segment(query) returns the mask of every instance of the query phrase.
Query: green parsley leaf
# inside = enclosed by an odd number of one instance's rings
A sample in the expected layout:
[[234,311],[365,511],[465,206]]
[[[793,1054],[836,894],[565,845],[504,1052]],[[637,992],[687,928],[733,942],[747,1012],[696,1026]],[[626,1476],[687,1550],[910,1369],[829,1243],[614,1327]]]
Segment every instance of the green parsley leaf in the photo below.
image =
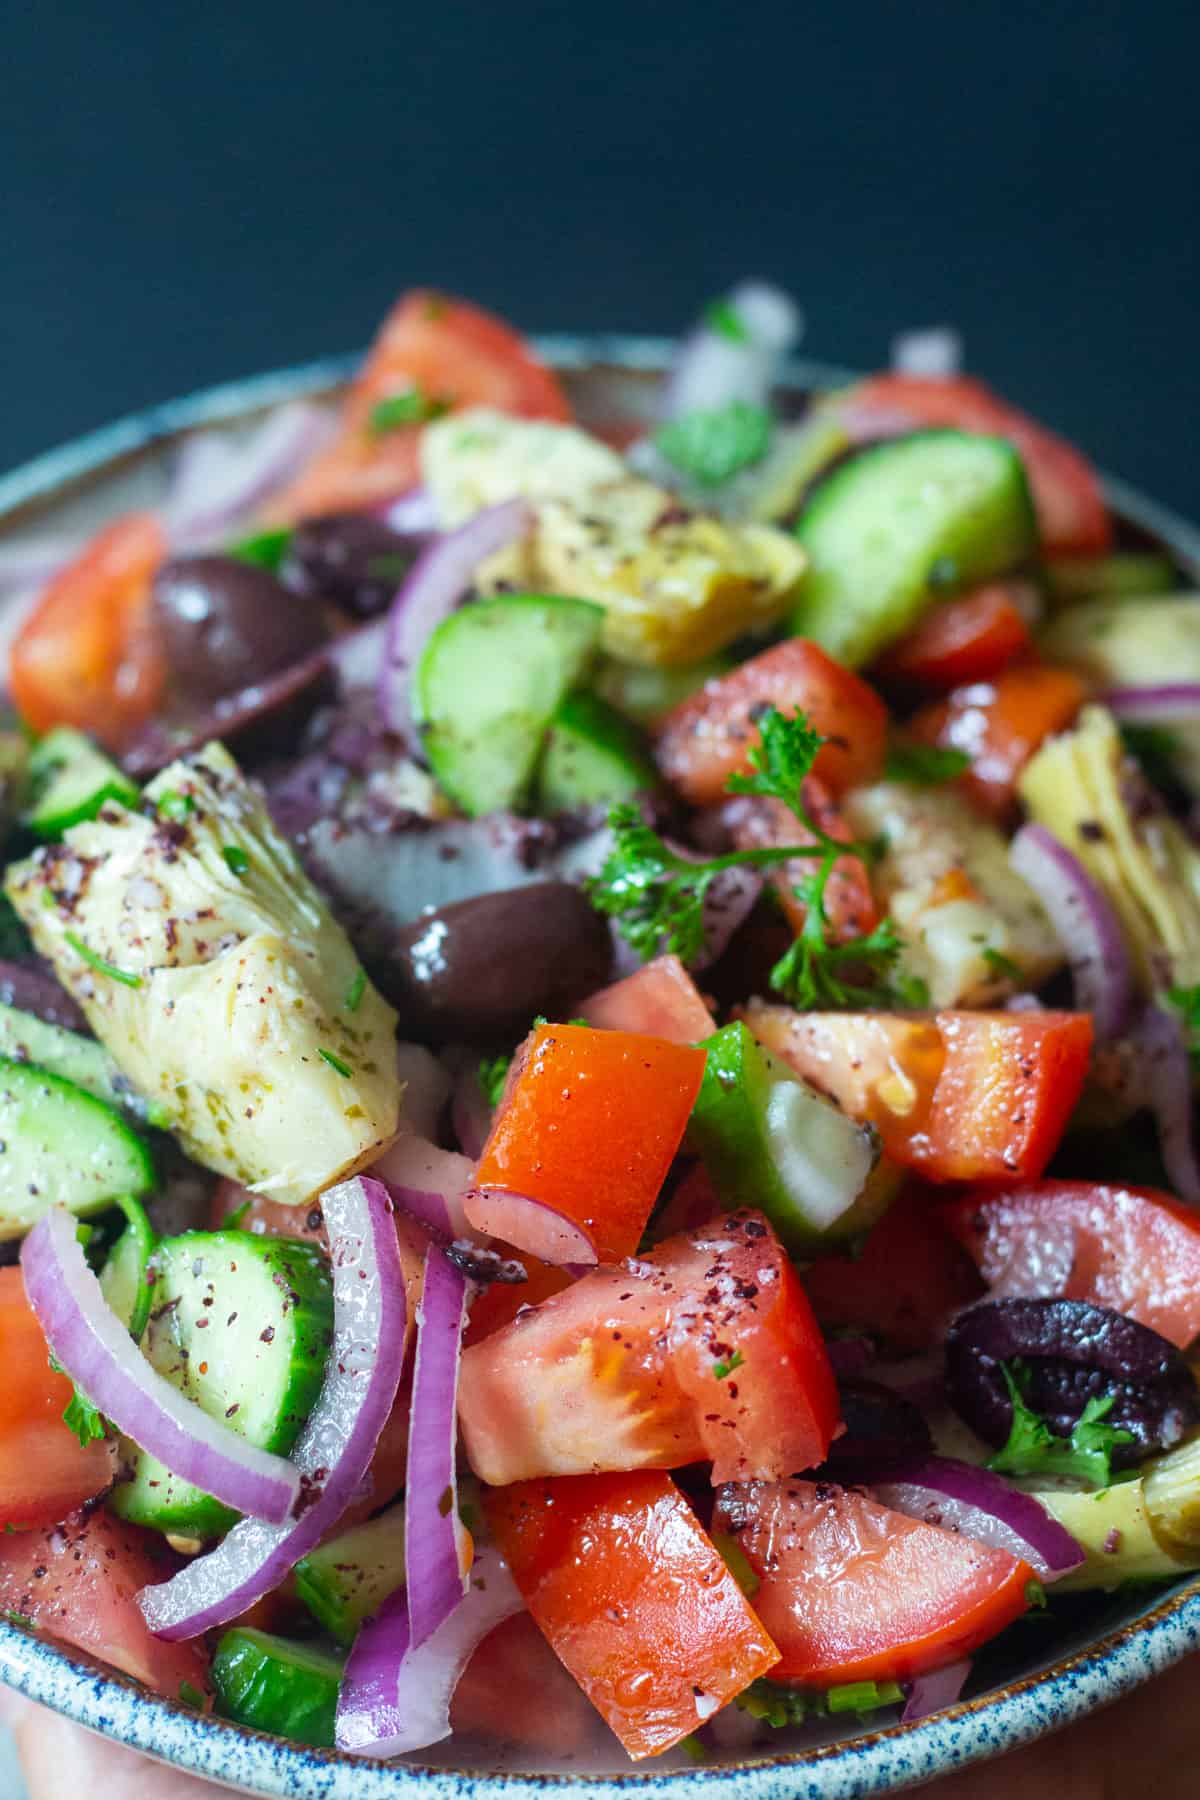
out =
[[415,424],[423,424],[444,415],[451,408],[448,399],[430,396],[415,383],[408,387],[381,400],[373,408],[369,416],[368,427],[373,435],[383,435],[393,430]]
[[246,851],[239,846],[233,845],[222,846],[222,857],[230,871],[240,879],[248,872],[250,865],[250,860]]
[[323,1047],[318,1046],[318,1055],[343,1078],[352,1078],[353,1071],[350,1066],[332,1052]]
[[477,1073],[478,1082],[483,1094],[489,1105],[493,1108],[498,1105],[503,1092],[512,1058],[508,1055],[499,1054],[492,1058],[485,1058],[480,1061]]
[[827,1708],[830,1714],[849,1712],[862,1714],[900,1701],[903,1696],[901,1686],[895,1682],[878,1682],[868,1680],[837,1685],[828,1689],[825,1696]]
[[1180,1016],[1189,1053],[1193,1066],[1200,1068],[1200,984],[1189,987],[1174,986],[1166,992],[1166,1001]]
[[278,573],[293,537],[293,528],[285,527],[252,534],[233,543],[226,549],[226,555],[235,560],[246,562],[266,569],[272,573]]
[[101,1414],[81,1391],[76,1387],[74,1395],[62,1414],[64,1422],[75,1434],[83,1447],[106,1436],[105,1422]]
[[899,1703],[904,1696],[898,1683],[866,1681],[840,1684],[823,1691],[786,1686],[761,1677],[735,1698],[737,1707],[777,1729],[802,1724],[811,1717],[853,1712],[861,1715],[883,1707]]
[[[34,1621],[31,1616],[13,1609],[0,1609],[0,1618],[12,1625],[30,1630],[34,1628]],[[8,1526],[5,1531],[12,1531],[14,1527]]]
[[71,932],[64,932],[64,939],[80,958],[96,971],[132,988],[140,988],[142,981],[139,975],[122,969],[106,960],[88,948],[77,935]]
[[982,950],[982,958],[995,976],[1020,983],[1024,978],[1022,969],[1011,957],[989,945]]
[[160,815],[177,822],[183,822],[195,809],[195,802],[192,795],[169,789],[157,801],[157,810]]
[[1016,1477],[1048,1474],[1078,1477],[1100,1488],[1111,1485],[1113,1478],[1111,1458],[1117,1446],[1133,1441],[1133,1433],[1103,1423],[1114,1405],[1114,1395],[1098,1396],[1088,1401],[1068,1440],[1054,1434],[1043,1418],[1028,1407],[1020,1384],[1023,1367],[1018,1360],[1000,1365],[1012,1403],[1013,1417],[1008,1442],[988,1462],[989,1469]]
[[[32,947],[32,941],[26,928],[7,895],[0,890],[0,960],[19,960],[28,954]],[[49,903],[54,904],[52,894]]]
[[690,412],[659,428],[653,438],[654,445],[667,461],[702,487],[718,487],[741,470],[761,461],[770,446],[771,417],[764,408],[735,400],[720,409]]
[[714,1377],[718,1380],[724,1380],[737,1369],[744,1365],[744,1359],[740,1351],[735,1348],[731,1356],[726,1360],[715,1362],[712,1367]]
[[789,717],[772,705],[759,719],[760,741],[749,753],[752,774],[731,774],[726,785],[730,793],[776,798],[781,801],[806,825],[811,825],[803,805],[802,783],[812,769],[824,739],[812,726],[804,714],[798,711]]
[[344,1004],[347,1011],[356,1012],[360,1004],[366,988],[367,979],[365,970],[360,967],[356,972],[346,992]]
[[708,329],[734,343],[745,344],[750,341],[750,335],[734,304],[723,296],[711,302],[704,311],[704,321]]
[[896,741],[889,747],[885,768],[885,779],[912,786],[925,787],[940,785],[954,780],[969,768],[971,759],[966,752],[956,749],[946,749],[924,744]]
[[1147,780],[1155,787],[1170,793],[1178,789],[1180,782],[1178,759],[1183,746],[1179,735],[1165,726],[1141,723],[1128,723],[1120,725],[1120,735],[1125,748],[1136,760]]

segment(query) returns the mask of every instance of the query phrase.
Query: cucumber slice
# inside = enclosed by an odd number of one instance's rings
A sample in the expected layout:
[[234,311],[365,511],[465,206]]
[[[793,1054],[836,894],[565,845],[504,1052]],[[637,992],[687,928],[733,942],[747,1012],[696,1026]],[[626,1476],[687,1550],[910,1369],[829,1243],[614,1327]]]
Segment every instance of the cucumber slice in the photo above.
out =
[[1180,584],[1174,565],[1168,558],[1156,552],[1122,552],[1102,557],[1081,557],[1046,559],[1045,576],[1050,596],[1059,606],[1094,598],[1139,598],[1171,592]]
[[123,807],[135,805],[140,789],[83,734],[68,727],[57,727],[36,743],[29,760],[30,801],[24,818],[37,837],[47,840],[59,837],[70,826],[95,818],[106,801],[114,801]]
[[737,1020],[704,1041],[707,1057],[704,1079],[688,1127],[688,1146],[702,1157],[725,1208],[751,1206],[764,1211],[789,1251],[800,1253],[859,1234],[870,1221],[860,1200],[879,1159],[877,1138],[869,1128],[856,1124],[761,1046],[743,1022]]
[[218,1643],[211,1670],[217,1712],[227,1719],[261,1731],[319,1747],[332,1747],[342,1660],[308,1643],[302,1644],[250,1628],[236,1627],[226,1631]]
[[[153,1366],[208,1414],[222,1420],[258,1447],[286,1455],[292,1448],[320,1390],[333,1327],[332,1287],[327,1258],[314,1244],[228,1231],[190,1232],[163,1240],[156,1251],[154,1303],[141,1348]],[[111,1509],[129,1522],[200,1540],[228,1530],[238,1514],[179,1478],[129,1440],[122,1440],[123,1470],[110,1496]]]
[[548,726],[565,695],[583,677],[599,643],[604,614],[600,608],[586,601],[537,595],[507,595],[471,603],[449,617],[431,634],[414,676],[414,708],[431,768],[448,795],[471,817],[518,805],[526,798]]
[[22,1236],[50,1206],[63,1205],[82,1218],[109,1208],[121,1195],[149,1193],[156,1182],[148,1148],[117,1112],[74,1083],[33,1064],[0,1056],[0,1240]]
[[658,774],[635,727],[616,710],[589,692],[579,691],[565,697],[551,724],[538,776],[538,810],[545,815],[591,805],[610,805],[625,801],[659,786]]
[[910,628],[933,601],[1018,566],[1037,550],[1036,524],[1027,480],[1018,454],[1000,438],[940,430],[916,433],[862,451],[829,477],[815,492],[795,527],[811,562],[792,620],[792,631],[815,641],[849,667],[864,665]]
[[32,1063],[69,1081],[105,1103],[125,1111],[136,1119],[153,1123],[146,1105],[103,1046],[96,1040],[42,1020],[20,1009],[0,1003],[0,1055],[18,1062]]
[[110,1307],[127,1326],[135,1341],[140,1341],[149,1318],[154,1291],[155,1273],[152,1260],[158,1241],[145,1210],[138,1201],[126,1196],[118,1201],[127,1221],[126,1228],[109,1253],[99,1277],[101,1289]]
[[341,1644],[349,1646],[359,1627],[405,1579],[404,1505],[396,1504],[375,1518],[324,1543],[295,1565],[294,1576],[297,1594],[316,1620]]
[[718,679],[735,667],[733,658],[721,653],[684,668],[663,668],[622,663],[612,658],[601,658],[593,677],[592,688],[605,701],[639,725],[652,728],[672,709],[690,697],[710,679]]

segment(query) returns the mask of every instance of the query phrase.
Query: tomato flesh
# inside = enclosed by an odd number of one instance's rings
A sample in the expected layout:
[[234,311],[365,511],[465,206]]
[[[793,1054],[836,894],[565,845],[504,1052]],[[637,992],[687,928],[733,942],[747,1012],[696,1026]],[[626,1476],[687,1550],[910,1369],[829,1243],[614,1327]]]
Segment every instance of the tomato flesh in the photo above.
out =
[[485,1513],[536,1624],[633,1759],[668,1750],[775,1664],[778,1653],[713,1544],[668,1475],[645,1471],[631,1474],[584,1476],[484,1492]]
[[799,709],[827,740],[816,757],[813,770],[835,796],[875,778],[883,764],[888,716],[881,700],[861,678],[829,657],[818,645],[799,637],[784,641],[705,685],[666,716],[657,738],[656,755],[661,771],[684,798],[694,805],[714,804],[724,798],[729,775],[750,771],[749,754],[760,740],[756,719],[771,704],[789,716]]
[[156,710],[165,684],[166,666],[152,621],[151,582],[168,549],[162,528],[150,514],[136,513],[117,520],[96,535],[76,559],[52,580],[11,643],[8,675],[13,699],[22,718],[39,734],[59,725],[73,726],[117,751]]
[[616,983],[599,991],[581,1005],[580,1014],[594,1027],[656,1036],[677,1044],[694,1044],[715,1032],[716,1021],[682,962],[676,955],[662,955]]
[[83,1651],[176,1700],[184,1682],[203,1695],[208,1689],[208,1656],[201,1640],[167,1643],[151,1635],[135,1599],[141,1588],[166,1579],[178,1565],[159,1538],[117,1521],[101,1509],[50,1530],[0,1536],[0,1611],[17,1613],[65,1643]]
[[1200,1335],[1200,1216],[1165,1192],[1103,1184],[1053,1180],[970,1193],[946,1206],[940,1213],[949,1231],[972,1254],[989,1288],[1017,1296],[1056,1296],[1089,1301],[1135,1319],[1184,1349]]
[[113,1479],[115,1446],[105,1439],[82,1446],[61,1415],[75,1393],[71,1380],[51,1368],[45,1336],[27,1300],[19,1267],[0,1269],[0,1343],[3,1359],[3,1379],[0,1383],[0,1527],[22,1528],[55,1524],[106,1488]]
[[963,789],[981,810],[1002,821],[1009,817],[1016,803],[1018,779],[1031,757],[1046,739],[1069,728],[1086,698],[1086,684],[1071,670],[1024,663],[1001,672],[994,680],[970,683],[916,714],[908,726],[915,740],[962,752],[970,759],[970,766],[959,779]]
[[945,691],[964,684],[990,680],[1010,664],[1032,652],[1032,639],[1017,584],[996,582],[934,607],[912,632],[891,648],[880,665],[881,674],[937,691]]
[[771,1678],[824,1688],[855,1680],[900,1681],[960,1659],[987,1641],[1024,1612],[1033,1571],[1025,1561],[959,1534],[891,1511],[859,1492],[825,1483],[792,1482],[731,1487],[721,1494],[714,1522],[734,1536],[761,1583],[754,1593],[754,1608],[781,1650]]
[[[841,944],[870,932],[880,920],[863,857],[850,854],[835,860],[824,890],[823,905],[830,939]],[[734,841],[739,848],[806,846],[817,842],[812,833],[802,825],[790,807],[771,797],[748,799],[731,809]],[[799,857],[768,870],[766,875],[776,893],[785,916],[797,936],[803,929],[809,908],[795,890],[815,871],[817,860]],[[821,779],[810,774],[803,782],[803,801],[809,816],[830,838],[849,843],[853,837],[832,794]]]
[[634,1263],[590,1273],[463,1353],[458,1410],[468,1459],[479,1477],[495,1487],[539,1476],[640,1468],[671,1468],[702,1460],[713,1462],[713,1481],[786,1473],[822,1462],[838,1421],[837,1391],[820,1331],[791,1264],[761,1214],[741,1213],[722,1216],[667,1241]]

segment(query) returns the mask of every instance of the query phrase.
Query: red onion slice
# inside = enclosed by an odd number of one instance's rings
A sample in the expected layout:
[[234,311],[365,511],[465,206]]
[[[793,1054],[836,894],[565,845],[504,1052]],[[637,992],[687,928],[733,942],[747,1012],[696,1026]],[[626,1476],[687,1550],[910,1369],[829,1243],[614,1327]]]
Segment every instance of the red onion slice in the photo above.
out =
[[74,999],[61,985],[47,966],[38,961],[26,963],[0,960],[0,1003],[34,1015],[48,1023],[86,1034],[89,1030],[86,1019]]
[[458,1376],[469,1284],[437,1246],[430,1246],[425,1257],[423,1288],[418,1313],[405,1499],[405,1542],[408,1621],[411,1648],[417,1649],[437,1630],[462,1599],[465,1589],[463,1531],[458,1515],[456,1473]]
[[902,1715],[902,1723],[914,1723],[957,1702],[971,1671],[972,1661],[968,1658],[916,1676],[909,1685],[906,1702]]
[[335,425],[328,414],[312,404],[296,402],[275,409],[249,435],[236,438],[224,430],[197,432],[184,441],[177,459],[173,484],[164,511],[171,541],[176,550],[196,547],[227,531],[250,514],[303,467],[331,435]]
[[347,1662],[338,1700],[336,1742],[340,1750],[384,1759],[426,1747],[450,1736],[450,1706],[457,1683],[478,1645],[507,1618],[523,1609],[523,1602],[506,1564],[495,1547],[486,1546],[477,1554],[468,1591],[441,1625],[420,1645],[411,1644],[406,1593],[402,1590],[392,1595],[375,1616],[361,1628]]
[[469,1220],[477,1232],[495,1238],[545,1262],[559,1265],[584,1267],[597,1265],[598,1255],[594,1241],[580,1224],[556,1211],[544,1201],[499,1187],[473,1187],[465,1197]]
[[456,1152],[444,1150],[416,1132],[404,1132],[374,1166],[371,1172],[384,1182],[398,1206],[449,1239],[474,1236],[464,1205],[464,1196],[474,1176],[474,1161]]
[[1030,1495],[1014,1487],[997,1474],[977,1466],[947,1458],[931,1456],[893,1462],[873,1480],[869,1474],[861,1478],[881,1503],[902,1514],[950,1529],[1027,1561],[1045,1583],[1053,1582],[1081,1565],[1085,1556],[1073,1537]]
[[397,1065],[399,1077],[404,1086],[401,1116],[403,1127],[428,1139],[436,1137],[443,1112],[452,1094],[452,1082],[441,1062],[423,1045],[401,1041],[396,1046]]
[[97,1408],[124,1433],[178,1476],[239,1511],[277,1525],[289,1518],[301,1492],[300,1470],[286,1459],[257,1448],[195,1405],[151,1366],[105,1299],[98,1280],[87,1265],[77,1235],[77,1220],[63,1207],[54,1207],[37,1222],[23,1244],[20,1258],[26,1293],[54,1356]]
[[152,1632],[171,1641],[191,1637],[229,1621],[278,1585],[300,1558],[314,1548],[360,1492],[378,1439],[393,1406],[402,1368],[407,1311],[401,1260],[391,1203],[382,1182],[359,1176],[325,1191],[320,1201],[330,1245],[334,1299],[334,1336],[321,1393],[292,1454],[303,1488],[298,1517],[278,1527],[247,1519],[236,1524],[216,1549],[193,1560],[168,1582],[143,1589],[137,1601]]
[[439,529],[439,522],[432,496],[424,486],[417,486],[399,497],[384,503],[378,510],[378,516],[394,530],[403,534],[435,532]]
[[1044,908],[1067,955],[1073,978],[1077,1006],[1093,1014],[1096,1039],[1104,1042],[1120,1034],[1128,1019],[1134,991],[1133,969],[1124,933],[1108,898],[1076,858],[1041,824],[1027,824],[1014,836],[1008,856],[1013,869],[1032,888]]
[[0,545],[0,591],[42,587],[53,579],[61,569],[78,555],[83,545],[79,540],[41,538]]
[[1194,1133],[1192,1069],[1179,1017],[1157,1005],[1149,1004],[1129,1037],[1134,1057],[1134,1079],[1140,1099],[1155,1115],[1163,1165],[1174,1193],[1193,1206],[1200,1205],[1200,1167]]
[[468,593],[480,562],[526,535],[533,523],[533,512],[524,500],[512,500],[479,513],[459,528],[440,537],[418,557],[398,591],[388,614],[386,648],[377,688],[379,712],[388,728],[412,740],[416,737],[410,699],[411,677],[428,637]]
[[1097,698],[1119,719],[1149,723],[1200,723],[1200,683],[1177,683],[1152,686],[1111,689]]

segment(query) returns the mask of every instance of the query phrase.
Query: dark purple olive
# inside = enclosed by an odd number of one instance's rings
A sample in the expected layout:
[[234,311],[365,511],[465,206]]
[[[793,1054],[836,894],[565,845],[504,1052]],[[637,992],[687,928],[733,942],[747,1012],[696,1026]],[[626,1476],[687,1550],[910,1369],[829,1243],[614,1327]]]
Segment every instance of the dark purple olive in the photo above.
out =
[[172,558],[160,569],[153,586],[154,604],[175,692],[186,702],[210,704],[227,695],[260,683],[309,657],[328,642],[329,631],[321,606],[308,597],[289,592],[266,568],[221,554]]
[[179,709],[170,717],[148,721],[125,750],[121,759],[127,772],[143,781],[178,757],[193,754],[215,738],[227,743],[245,763],[292,747],[312,709],[330,694],[332,684],[327,658],[320,650],[251,686],[228,693],[211,705]]
[[377,983],[399,1009],[406,1032],[437,1038],[482,1042],[509,1040],[524,1031],[537,1013],[563,1018],[574,1004],[608,980],[612,944],[607,926],[577,887],[565,882],[549,881],[464,900],[426,913],[396,935],[386,959],[371,963]]
[[279,577],[292,592],[332,604],[356,619],[372,618],[387,609],[426,540],[397,533],[381,520],[365,513],[344,513],[304,521],[296,527],[286,549]]
[[39,958],[32,956],[26,961],[0,961],[0,1003],[34,1015],[48,1023],[86,1034],[89,1028],[85,1017],[73,998],[60,984],[50,967]]
[[1112,1310],[1081,1301],[1058,1298],[1009,1298],[984,1302],[961,1313],[950,1328],[945,1345],[947,1393],[954,1408],[982,1439],[999,1448],[1009,1439],[1014,1411],[1002,1364],[1020,1361],[1025,1402],[1057,1436],[1068,1438],[1089,1402],[1111,1396],[1113,1403],[1104,1424],[1130,1432],[1133,1440],[1114,1447],[1114,1466],[1131,1466],[1153,1451],[1170,1448],[1200,1416],[1196,1384],[1181,1351],[1153,1330]]
[[931,1450],[932,1439],[928,1424],[916,1404],[882,1384],[859,1376],[839,1382],[842,1419],[846,1427],[845,1433],[831,1444],[825,1468],[839,1479],[846,1479],[854,1468]]

